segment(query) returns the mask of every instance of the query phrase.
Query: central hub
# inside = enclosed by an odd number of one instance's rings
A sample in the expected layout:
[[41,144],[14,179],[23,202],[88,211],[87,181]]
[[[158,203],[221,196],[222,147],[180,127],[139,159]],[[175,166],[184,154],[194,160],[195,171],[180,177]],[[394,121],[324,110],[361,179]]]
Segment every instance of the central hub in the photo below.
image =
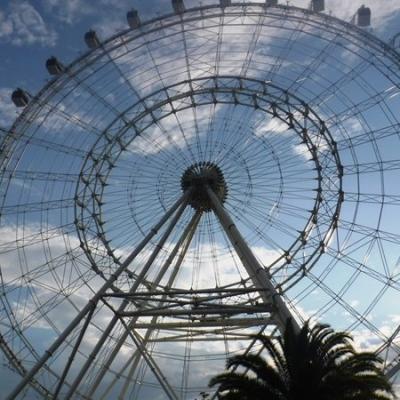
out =
[[225,202],[228,191],[224,176],[220,168],[216,164],[209,162],[200,162],[192,165],[185,171],[181,179],[181,188],[185,193],[188,189],[192,189],[192,193],[189,199],[189,203],[194,209],[208,212],[212,210],[212,205],[206,191],[207,184],[215,193],[222,203]]

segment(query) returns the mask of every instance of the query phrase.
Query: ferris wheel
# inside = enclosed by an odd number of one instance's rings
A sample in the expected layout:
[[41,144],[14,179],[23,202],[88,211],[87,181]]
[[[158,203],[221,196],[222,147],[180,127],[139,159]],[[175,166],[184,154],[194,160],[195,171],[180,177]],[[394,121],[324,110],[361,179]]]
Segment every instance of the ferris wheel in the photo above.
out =
[[400,53],[362,28],[369,24],[370,10],[362,6],[352,24],[323,13],[323,1],[312,1],[310,10],[275,3],[232,3],[226,0],[214,5],[185,8],[183,1],[173,0],[173,13],[143,22],[135,9],[127,14],[129,28],[104,41],[92,30],[84,36],[90,51],[68,66],[53,56],[45,63],[53,79],[35,96],[20,88],[13,93],[13,102],[24,109],[11,128],[2,134],[0,161],[0,301],[0,345],[11,367],[20,377],[20,382],[7,398],[124,399],[196,399],[201,392],[214,394],[207,386],[210,378],[223,370],[226,359],[236,353],[262,351],[250,334],[279,335],[289,317],[299,326],[307,319],[329,323],[336,329],[349,331],[360,348],[373,348],[385,361],[386,374],[395,381],[400,365],[400,230],[399,225],[400,179]]

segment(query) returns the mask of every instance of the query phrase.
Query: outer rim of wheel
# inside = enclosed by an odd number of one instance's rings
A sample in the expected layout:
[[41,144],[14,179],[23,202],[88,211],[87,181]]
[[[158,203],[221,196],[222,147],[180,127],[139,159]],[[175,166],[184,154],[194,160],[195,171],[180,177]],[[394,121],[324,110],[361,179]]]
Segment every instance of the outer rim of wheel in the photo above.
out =
[[[392,50],[388,45],[371,35],[351,25],[330,16],[325,15],[316,19],[320,19],[337,24],[342,27],[354,30],[361,34],[369,44],[373,43],[381,51],[386,53],[386,57],[393,59],[398,63],[400,58],[399,54]],[[33,116],[35,113],[34,104],[36,104],[35,99],[40,100],[42,95],[46,98],[47,94],[51,98],[51,91],[54,85],[56,85],[63,77],[58,77],[49,83],[35,98],[22,116],[21,115],[10,131],[10,134],[3,144],[8,147],[17,141],[18,136],[23,130],[14,131],[16,130],[14,129],[24,122],[24,117],[32,110]],[[315,15],[305,10],[281,6],[278,10],[283,11],[293,10],[301,12],[303,16],[305,15],[315,17]],[[86,60],[90,55],[94,55],[98,50],[94,50],[96,51],[90,52],[70,65],[67,69],[73,68],[75,66],[82,60]],[[126,31],[114,36],[105,42],[103,44],[112,43],[112,41],[130,31]],[[172,15],[144,23],[143,26],[149,25],[152,23],[158,22],[167,17],[178,18]],[[217,6],[208,7],[196,8],[196,10],[205,10],[220,8]],[[263,7],[259,4],[253,4],[249,5],[240,5],[244,8],[251,7]],[[193,10],[189,10],[184,15],[188,14]],[[38,101],[39,106],[40,108],[40,101]],[[6,162],[8,160],[1,160]],[[29,121],[26,122],[28,125]]]

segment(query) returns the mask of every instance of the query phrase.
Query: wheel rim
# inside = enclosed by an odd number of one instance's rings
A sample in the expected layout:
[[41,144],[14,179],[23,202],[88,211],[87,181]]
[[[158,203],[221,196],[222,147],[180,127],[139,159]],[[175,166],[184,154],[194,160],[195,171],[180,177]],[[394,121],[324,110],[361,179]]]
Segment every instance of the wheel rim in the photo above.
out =
[[[398,140],[398,121],[394,112],[398,104],[398,54],[363,31],[335,19],[292,7],[266,8],[253,4],[225,8],[207,7],[190,10],[179,16],[171,15],[146,23],[138,30],[122,32],[79,60],[41,91],[22,114],[6,137],[1,185],[4,233],[3,256],[4,349],[11,342],[10,355],[27,367],[43,351],[31,335],[43,323],[51,340],[66,324],[52,317],[66,305],[72,316],[80,305],[81,294],[95,291],[101,280],[108,277],[138,239],[146,233],[155,217],[162,214],[181,193],[180,179],[186,168],[197,162],[218,162],[229,187],[226,205],[261,261],[271,271],[276,287],[285,293],[298,315],[325,320],[342,329],[350,329],[363,344],[375,343],[388,353],[388,362],[399,354],[395,321],[385,309],[399,294],[397,255],[400,235],[390,215],[396,215],[400,194],[393,189],[400,163],[393,150]],[[235,285],[248,281],[214,217],[203,215],[192,253],[186,258],[194,271],[176,282],[177,288]],[[181,371],[186,369],[191,359],[212,360],[211,350],[201,353],[187,350],[180,355]],[[184,393],[200,389],[190,383],[196,373],[183,372],[181,382],[173,383]],[[134,268],[114,285],[116,293],[130,286],[136,275]],[[240,348],[236,346],[215,352],[221,360]],[[315,136],[302,137],[300,132],[316,123]],[[178,228],[183,230],[194,210],[186,212]],[[137,385],[135,391],[152,387],[151,379],[145,378],[146,385]],[[230,261],[239,279],[228,279]],[[173,355],[156,348],[155,353],[162,359]],[[206,264],[212,265],[212,280],[207,282]],[[142,135],[132,138],[132,120]],[[38,248],[44,255],[30,262]],[[195,136],[207,132],[210,141]],[[11,260],[16,259],[17,270],[10,269]],[[101,323],[92,325],[94,332],[101,330]],[[272,104],[279,100],[277,117]],[[24,300],[21,307],[15,305],[17,297]],[[297,129],[285,129],[293,122]],[[308,167],[305,159],[314,158]],[[150,141],[158,147],[149,149]]]

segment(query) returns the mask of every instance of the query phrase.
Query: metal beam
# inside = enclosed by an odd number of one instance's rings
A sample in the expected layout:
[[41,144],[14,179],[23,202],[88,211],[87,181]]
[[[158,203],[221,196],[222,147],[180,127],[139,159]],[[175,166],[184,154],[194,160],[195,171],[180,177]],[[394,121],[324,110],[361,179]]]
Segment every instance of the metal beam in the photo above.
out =
[[264,288],[233,288],[229,289],[221,288],[205,289],[193,290],[173,289],[165,288],[165,290],[161,291],[137,292],[132,294],[118,293],[113,293],[105,294],[103,298],[110,297],[127,297],[131,298],[145,296],[153,297],[156,296],[166,296],[172,297],[178,295],[188,295],[195,296],[201,294],[229,293],[233,296],[263,291],[267,290]]
[[[187,205],[187,195],[184,200],[180,205],[178,210],[171,220],[167,228],[163,234],[154,250],[140,272],[136,280],[130,289],[130,293],[133,293],[141,285],[151,266],[166,242],[172,231],[176,226],[176,225]],[[103,332],[84,364],[81,368],[79,373],[72,384],[70,389],[65,398],[71,398],[84,377],[90,368],[101,349],[119,320],[119,316],[115,313],[111,320]],[[128,299],[124,299],[117,312],[118,313],[123,311],[129,303]]]
[[[206,332],[202,333],[200,332],[196,332],[185,335],[179,335],[168,337],[164,337],[156,339],[150,339],[147,343],[185,343],[189,340],[197,342],[210,342],[221,341],[226,342],[228,337],[229,341],[251,341],[252,337],[248,334],[234,334],[226,333],[225,331],[218,334],[214,330],[211,332]],[[211,335],[213,336],[206,336]]]
[[398,357],[398,358],[392,365],[392,362],[389,366],[389,369],[386,370],[385,375],[388,379],[390,379],[394,377],[400,370],[400,357]]
[[[148,340],[148,343],[160,343],[173,341],[182,342],[202,340],[209,341],[217,340],[218,341],[245,340],[254,342],[253,337],[243,328],[253,327],[252,321],[259,320],[254,318],[252,319],[247,319],[250,326],[236,326],[226,327],[222,326],[217,329],[206,330],[202,329],[190,329],[189,331],[178,329],[169,329],[169,335]],[[245,319],[240,319],[244,321]]]
[[[182,243],[183,247],[179,255],[172,272],[167,283],[166,287],[170,288],[175,280],[178,272],[186,255],[188,249],[191,243],[199,222],[203,212],[197,211],[188,225],[183,235],[184,239]],[[137,367],[140,358],[136,355],[133,359],[132,365],[130,369],[128,377],[131,379]],[[118,399],[122,400],[125,398],[129,385],[129,380],[127,379],[123,388],[122,389]],[[143,344],[146,345],[154,329],[149,327],[149,329],[146,333],[143,340]],[[156,322],[158,317],[153,317],[151,322]]]
[[156,377],[164,391],[170,400],[179,400],[178,397],[166,378],[165,377],[144,344],[142,338],[135,332],[130,330],[126,323],[122,319],[121,321],[132,340],[135,344],[141,355],[148,365]]
[[218,305],[213,305],[211,306],[206,306],[194,307],[190,309],[156,309],[158,308],[152,309],[133,311],[118,312],[117,315],[123,317],[135,317],[160,316],[164,317],[185,316],[191,317],[194,315],[217,314],[221,316],[240,314],[247,314],[271,312],[273,307],[269,304],[263,304],[251,306]]
[[[158,286],[174,259],[179,250],[180,247],[185,240],[194,225],[196,225],[201,216],[201,213],[196,212],[182,234],[172,251],[152,284],[153,288]],[[100,384],[106,372],[109,368],[119,351],[121,347],[125,342],[128,336],[128,331],[124,331],[107,360],[102,367],[89,391],[89,396],[92,396],[95,392]],[[127,300],[135,296],[135,292],[131,291],[126,294],[116,294],[116,297],[123,297]],[[132,329],[138,317],[129,322],[128,326]],[[150,258],[147,263],[150,266],[155,259]],[[154,290],[150,290],[150,292],[154,292]]]
[[[183,336],[180,338],[170,338],[166,337],[159,340],[149,340],[149,343],[187,343],[187,341],[204,342],[226,342],[227,340],[226,336],[221,333],[220,336],[206,337],[198,337],[196,334],[194,337],[189,335],[187,336]],[[249,335],[245,336],[230,336],[228,341],[250,341],[251,339]]]
[[87,315],[83,326],[80,331],[70,355],[66,365],[64,368],[62,375],[57,385],[56,389],[54,393],[54,400],[56,400],[62,387],[68,373],[78,350],[85,333],[89,325],[91,319],[95,310],[96,306],[97,305],[93,304],[91,309]]
[[250,278],[256,287],[261,287],[267,289],[267,293],[263,291],[259,294],[266,304],[271,304],[275,307],[274,318],[273,318],[281,333],[285,331],[287,321],[291,320],[296,331],[299,332],[300,328],[284,301],[271,282],[271,278],[268,271],[260,264],[249,247],[237,228],[235,224],[227,212],[222,205],[218,197],[208,185],[204,185],[212,205],[214,211],[230,241],[242,262]]
[[197,321],[174,322],[146,323],[139,323],[135,325],[135,329],[143,329],[147,328],[154,329],[172,330],[173,329],[190,328],[225,327],[244,327],[257,326],[264,325],[269,323],[273,323],[273,318],[268,317],[264,319],[256,318],[239,318],[235,319],[231,318],[224,319],[220,318],[216,319],[205,319]]

